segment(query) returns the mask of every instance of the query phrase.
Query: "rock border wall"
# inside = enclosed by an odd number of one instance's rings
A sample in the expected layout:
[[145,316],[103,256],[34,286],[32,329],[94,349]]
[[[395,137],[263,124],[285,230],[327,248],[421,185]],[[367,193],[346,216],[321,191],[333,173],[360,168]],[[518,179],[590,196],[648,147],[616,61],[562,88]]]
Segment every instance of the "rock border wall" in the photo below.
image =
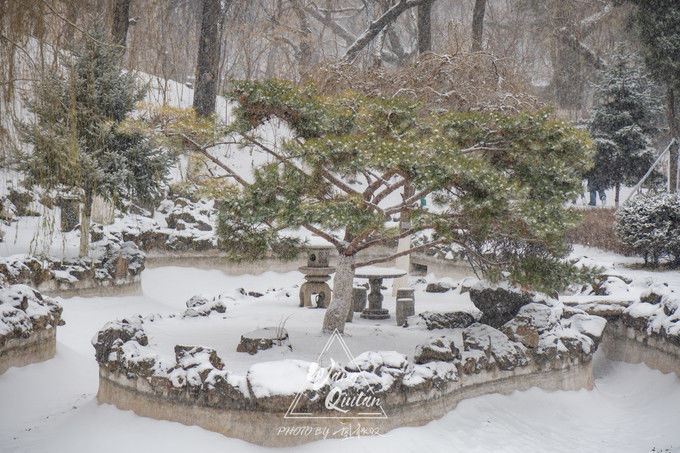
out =
[[57,326],[65,324],[61,318],[62,308],[58,302],[25,285],[19,284],[0,288],[0,375],[11,367],[22,366],[50,359],[56,354],[56,336]]
[[675,373],[680,379],[680,347],[669,342],[661,336],[648,334],[625,324],[622,318],[608,320],[602,342],[602,348],[607,359],[635,364],[642,363],[653,369],[659,370],[663,373]]
[[[227,307],[221,298],[208,299],[196,296],[187,302],[187,309],[183,314],[139,316],[108,323],[92,341],[100,367],[98,400],[141,415],[195,425],[264,446],[291,446],[320,439],[315,437],[277,435],[277,430],[304,426],[325,433],[323,437],[345,437],[341,423],[359,423],[363,429],[381,434],[400,426],[418,426],[445,415],[463,399],[490,393],[508,393],[536,386],[549,390],[573,390],[593,387],[592,360],[605,326],[605,320],[576,309],[565,310],[559,301],[548,298],[529,304],[514,321],[524,320],[526,329],[534,328],[536,343],[471,320],[460,327],[437,333],[425,343],[417,346],[412,360],[395,351],[364,352],[344,366],[336,364],[326,369],[331,379],[320,384],[309,380],[310,363],[297,360],[258,363],[250,368],[245,376],[230,372],[214,350],[200,346],[175,345],[175,361],[157,354],[143,327],[167,316],[184,318],[226,313]],[[387,418],[342,419],[324,403],[333,388],[351,396],[371,394],[378,397]],[[297,383],[301,373],[304,384],[299,391],[308,398],[299,399],[289,390],[280,390],[278,382],[271,382],[271,376],[290,372],[289,378]],[[294,399],[296,412],[313,415],[305,418],[285,418]]]
[[[271,447],[290,447],[320,439],[315,437],[276,435],[280,429],[302,426],[329,430],[328,437],[337,438],[346,437],[346,432],[339,430],[342,422],[354,427],[358,421],[337,419],[284,419],[285,413],[253,410],[222,409],[191,404],[172,402],[160,397],[151,390],[144,378],[130,379],[120,374],[114,374],[100,367],[98,402],[111,404],[122,410],[131,410],[141,416],[199,426],[203,428],[259,445]],[[452,386],[449,391],[438,396],[432,396],[428,391],[421,391],[413,395],[407,404],[384,407],[388,417],[383,419],[363,419],[358,422],[363,429],[383,434],[395,428],[406,426],[421,426],[444,415],[456,407],[459,402],[465,399],[492,393],[510,394],[515,391],[537,387],[547,390],[593,389],[592,362],[558,370],[540,371],[529,367],[520,369],[515,372],[484,373],[468,384],[464,382]]]
[[13,338],[8,340],[4,346],[0,347],[0,375],[12,367],[19,367],[48,360],[54,357],[56,353],[56,328],[52,327],[47,329],[37,331],[33,333],[27,338]]

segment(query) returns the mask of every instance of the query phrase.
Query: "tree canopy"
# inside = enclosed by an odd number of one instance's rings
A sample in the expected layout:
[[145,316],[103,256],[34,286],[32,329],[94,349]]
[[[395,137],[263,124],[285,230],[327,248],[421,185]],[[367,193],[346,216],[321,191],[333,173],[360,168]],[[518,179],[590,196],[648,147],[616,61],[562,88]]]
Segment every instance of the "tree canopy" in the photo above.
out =
[[[229,96],[239,104],[232,112],[234,121],[221,127],[195,116],[192,111],[166,110],[155,113],[157,125],[180,146],[201,154],[223,173],[219,205],[219,231],[223,246],[236,259],[257,259],[268,253],[288,253],[297,240],[296,230],[303,229],[333,244],[349,269],[350,293],[353,268],[394,259],[399,254],[360,262],[357,253],[374,246],[387,244],[407,235],[419,235],[423,240],[402,255],[444,244],[455,244],[488,270],[509,269],[518,264],[527,250],[540,250],[542,256],[562,257],[567,251],[563,233],[579,219],[564,202],[580,193],[580,177],[589,167],[592,148],[587,132],[552,119],[549,111],[520,114],[433,112],[421,108],[417,102],[397,97],[364,96],[350,91],[333,97],[321,94],[312,83],[298,87],[286,81],[273,80],[264,82],[235,82]],[[271,143],[261,135],[261,126],[272,120],[282,120],[291,131],[289,139]],[[233,163],[248,151],[263,156],[247,175]],[[410,227],[401,230],[394,221],[398,214],[408,215]],[[339,315],[331,302],[327,316],[344,320],[346,300]],[[227,142],[242,147],[229,157],[220,146]],[[347,299],[350,295],[334,289],[335,299]],[[418,202],[425,196],[432,201],[427,207]],[[335,281],[342,280],[339,263]]]
[[[70,188],[80,192],[84,205],[84,216],[88,218],[94,194],[118,203],[133,198],[146,199],[156,197],[166,175],[171,159],[169,154],[154,145],[138,131],[120,126],[122,122],[144,96],[145,90],[137,86],[134,74],[123,70],[120,64],[120,51],[117,46],[107,44],[105,35],[98,33],[95,39],[84,39],[81,47],[75,48],[70,56],[62,55],[62,66],[48,71],[34,87],[33,97],[26,99],[26,104],[34,119],[21,126],[23,140],[33,145],[32,150],[20,154],[19,164],[26,173],[28,183],[51,188]],[[83,222],[85,228],[81,233],[87,238],[87,222]],[[86,253],[87,244],[81,244],[81,254]]]
[[635,56],[619,53],[614,55],[596,87],[596,98],[589,129],[595,141],[597,150],[594,167],[587,175],[590,182],[599,188],[616,187],[616,196],[617,204],[621,183],[636,184],[652,164],[656,156],[656,152],[652,147],[653,141],[659,133],[660,113],[659,96],[654,93],[654,84],[638,62]]

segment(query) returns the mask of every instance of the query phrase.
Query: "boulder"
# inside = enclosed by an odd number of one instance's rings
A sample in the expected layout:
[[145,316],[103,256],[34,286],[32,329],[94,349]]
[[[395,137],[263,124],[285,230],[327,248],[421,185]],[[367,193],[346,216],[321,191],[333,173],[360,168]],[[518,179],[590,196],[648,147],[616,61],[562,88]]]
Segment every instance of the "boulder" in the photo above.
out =
[[31,192],[24,188],[10,188],[7,198],[15,206],[16,210],[16,214],[19,216],[35,216],[40,214],[35,212],[30,209],[30,205],[34,200],[34,196]]
[[429,293],[443,293],[449,291],[451,288],[451,286],[441,282],[432,282],[434,283],[429,283],[426,287],[425,291]]
[[486,357],[492,359],[489,364],[495,364],[500,370],[511,370],[528,364],[527,350],[522,344],[512,341],[502,332],[490,326],[484,324],[476,323],[463,330],[463,342],[465,351],[469,351],[473,350],[482,351]]
[[452,312],[435,312],[427,311],[418,314],[418,315],[409,317],[406,325],[421,325],[425,327],[429,330],[440,329],[445,329],[464,328],[472,324],[475,320],[473,316],[469,313],[460,311]]
[[562,310],[538,303],[531,303],[521,307],[517,315],[512,319],[503,325],[500,330],[507,335],[509,339],[520,342],[527,347],[534,348],[538,346],[539,338],[540,333],[549,330],[557,324],[562,314]]
[[455,345],[452,339],[442,336],[443,337],[433,338],[426,343],[417,346],[415,351],[414,358],[415,363],[420,364],[436,361],[450,362],[461,357],[459,349]]
[[264,328],[255,330],[242,335],[239,345],[237,347],[237,352],[246,352],[252,355],[256,354],[258,351],[270,349],[274,346],[288,346],[292,351],[292,347],[288,341],[289,338],[286,329],[275,327],[266,327]]
[[534,348],[538,346],[539,338],[539,333],[536,327],[533,326],[529,318],[521,317],[519,316],[514,318],[503,326],[500,330],[507,335],[510,340],[517,341],[530,348]]
[[12,202],[8,198],[0,199],[0,220],[12,221],[17,217],[17,212],[16,208]]
[[208,316],[213,312],[222,313],[226,313],[226,306],[222,299],[221,294],[211,299],[201,295],[196,295],[189,299],[186,303],[187,308],[183,314],[183,317],[191,317]]
[[521,307],[533,301],[533,294],[509,287],[482,287],[478,286],[469,289],[470,297],[474,305],[482,312],[481,323],[497,328],[502,326],[511,319],[516,316]]

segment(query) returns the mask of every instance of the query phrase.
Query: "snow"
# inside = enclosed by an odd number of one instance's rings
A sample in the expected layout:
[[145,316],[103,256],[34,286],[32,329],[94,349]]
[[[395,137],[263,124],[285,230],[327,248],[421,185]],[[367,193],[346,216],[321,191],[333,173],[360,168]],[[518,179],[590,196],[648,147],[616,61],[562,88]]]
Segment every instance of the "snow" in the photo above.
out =
[[[149,419],[96,402],[98,372],[90,340],[105,323],[117,318],[156,313],[166,314],[185,310],[185,301],[198,292],[208,294],[230,292],[235,295],[238,288],[280,288],[300,282],[302,276],[295,272],[232,277],[217,271],[170,267],[146,270],[142,274],[143,296],[74,298],[63,301],[66,326],[59,327],[57,353],[55,359],[25,367],[10,369],[0,377],[0,399],[7,410],[0,411],[0,451],[91,451],[94,444],[99,451],[150,451],[181,452],[199,449],[209,451],[262,451],[266,449],[195,427]],[[424,426],[400,428],[381,436],[346,440],[332,440],[296,447],[295,451],[399,451],[427,449],[434,451],[553,451],[557,452],[648,451],[652,448],[678,448],[680,437],[675,425],[680,415],[680,378],[650,370],[643,365],[627,365],[598,358],[596,365],[596,386],[593,391],[549,392],[535,389],[506,396],[494,394],[463,401],[449,414]],[[295,314],[311,333],[297,340],[302,349],[308,347],[310,357],[320,352],[319,339],[309,325],[320,326],[323,310],[297,308],[295,297],[279,299],[280,293],[270,292],[250,303],[259,307],[260,320],[252,318],[255,312],[238,314],[235,307],[249,306],[246,297],[225,300],[228,315],[242,319],[241,331],[251,330],[245,325],[269,324],[278,320],[279,313],[269,313],[276,305],[294,306]],[[390,351],[399,348],[400,328],[366,322],[364,328],[373,338],[370,349]],[[393,352],[380,352],[381,360],[372,354],[360,355],[361,346],[367,339],[353,322],[346,337],[350,348],[360,362],[382,362],[398,365],[404,358]],[[455,365],[437,362],[416,366],[408,384],[416,385],[419,376],[455,373]],[[271,372],[265,360],[254,369],[266,387],[289,385]],[[207,320],[215,323],[215,331],[202,331],[216,338],[227,329],[218,313],[207,318],[183,320],[198,325]],[[291,381],[305,378],[303,362],[289,359]],[[456,301],[452,293],[443,293],[448,305],[469,304],[464,295]],[[229,369],[235,364],[222,356]],[[294,336],[290,320],[286,328]]]
[[288,359],[280,361],[270,362],[263,362],[257,363],[250,367],[247,377],[252,389],[253,394],[258,398],[274,395],[292,395],[310,386],[311,382],[310,377],[310,373],[313,363],[306,361]]
[[638,318],[639,317],[648,317],[653,315],[660,310],[660,306],[647,303],[637,303],[630,307],[626,311],[630,316]]

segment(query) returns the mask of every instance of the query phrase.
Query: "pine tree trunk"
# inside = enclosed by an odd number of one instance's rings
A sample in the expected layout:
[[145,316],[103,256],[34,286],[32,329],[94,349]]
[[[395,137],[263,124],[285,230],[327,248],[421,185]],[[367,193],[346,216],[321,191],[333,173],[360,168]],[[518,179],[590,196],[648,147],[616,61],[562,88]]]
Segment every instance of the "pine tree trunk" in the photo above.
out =
[[616,183],[615,190],[615,207],[617,208],[619,207],[620,193],[620,183]]
[[[674,139],[678,140],[678,131],[675,107],[674,90],[670,85],[667,89],[667,123],[668,121],[670,140]],[[671,193],[675,193],[677,191],[678,183],[677,177],[678,167],[678,143],[676,142],[669,150],[669,188]]]
[[323,323],[323,332],[328,333],[333,333],[336,329],[343,334],[345,324],[349,311],[352,307],[352,295],[353,281],[355,272],[353,268],[355,255],[347,256],[341,253],[338,258],[338,262],[336,268],[332,293],[332,299],[326,311]]
[[473,12],[472,29],[472,42],[471,49],[473,52],[482,50],[483,36],[484,16],[485,14],[486,0],[476,0],[474,6]]
[[432,50],[431,29],[431,11],[434,0],[426,0],[417,7],[417,39],[418,53],[421,54]]
[[80,233],[81,233],[80,242],[80,248],[79,257],[85,257],[88,255],[89,241],[89,235],[91,212],[92,208],[93,198],[92,194],[87,193],[84,200],[83,208],[81,212]]
[[115,0],[113,6],[113,14],[111,34],[113,42],[121,46],[124,52],[126,45],[127,34],[129,25],[129,11],[131,0]]
[[193,106],[198,114],[202,116],[208,116],[215,112],[219,65],[220,51],[221,46],[219,25],[221,12],[220,0],[202,0],[203,6],[196,69],[196,76]]

